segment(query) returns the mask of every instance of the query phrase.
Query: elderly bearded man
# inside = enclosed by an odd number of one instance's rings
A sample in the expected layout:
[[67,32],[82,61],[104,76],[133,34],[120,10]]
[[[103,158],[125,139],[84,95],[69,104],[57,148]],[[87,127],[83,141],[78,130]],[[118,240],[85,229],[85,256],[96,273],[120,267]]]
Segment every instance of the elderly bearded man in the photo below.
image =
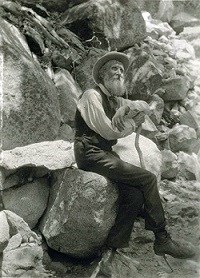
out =
[[[124,137],[130,134],[145,121],[145,115],[150,113],[150,109],[147,103],[143,101],[133,101],[123,98],[125,91],[124,76],[129,63],[128,55],[113,51],[105,55],[98,60],[94,66],[93,71],[93,77],[97,86],[93,89],[85,91],[78,102],[76,117],[76,131],[74,148],[76,161],[79,168],[83,170],[95,172],[108,178],[116,183],[119,191],[119,206],[117,215],[114,226],[110,230],[108,237],[105,243],[106,248],[113,253],[118,248],[127,247],[129,242],[134,222],[144,204],[145,214],[145,228],[154,232],[155,236],[154,250],[157,255],[163,255],[168,254],[176,258],[188,258],[194,255],[192,251],[182,247],[173,241],[171,239],[165,228],[166,225],[164,213],[157,186],[157,181],[155,175],[144,169],[132,165],[120,159],[118,155],[112,151],[112,146],[117,143],[117,139]],[[124,121],[124,117],[130,110],[138,112],[128,127]]]

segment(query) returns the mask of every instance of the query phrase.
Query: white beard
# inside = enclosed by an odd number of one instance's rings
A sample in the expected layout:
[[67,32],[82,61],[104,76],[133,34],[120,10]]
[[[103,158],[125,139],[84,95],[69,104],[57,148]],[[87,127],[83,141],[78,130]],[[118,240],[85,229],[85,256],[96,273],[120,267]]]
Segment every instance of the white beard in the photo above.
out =
[[109,92],[112,96],[121,96],[125,94],[125,88],[124,79],[113,79],[115,78],[107,80],[107,78],[105,78],[104,81],[104,85],[105,87]]

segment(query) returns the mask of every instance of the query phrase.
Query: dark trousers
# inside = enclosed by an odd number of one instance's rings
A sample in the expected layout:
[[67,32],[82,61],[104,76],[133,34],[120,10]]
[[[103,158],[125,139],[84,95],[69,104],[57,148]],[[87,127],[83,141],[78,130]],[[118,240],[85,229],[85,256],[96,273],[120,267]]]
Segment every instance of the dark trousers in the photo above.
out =
[[107,246],[111,247],[120,248],[128,246],[134,222],[144,204],[145,216],[145,228],[154,232],[159,232],[165,228],[165,221],[164,212],[158,190],[156,176],[147,170],[140,168],[121,160],[117,154],[111,151],[106,151],[94,146],[90,146],[87,141],[75,141],[74,148],[76,161],[79,168],[85,170],[97,173],[104,176],[109,179],[114,181],[116,183],[119,190],[119,202],[118,211],[114,226],[111,229],[106,242]]

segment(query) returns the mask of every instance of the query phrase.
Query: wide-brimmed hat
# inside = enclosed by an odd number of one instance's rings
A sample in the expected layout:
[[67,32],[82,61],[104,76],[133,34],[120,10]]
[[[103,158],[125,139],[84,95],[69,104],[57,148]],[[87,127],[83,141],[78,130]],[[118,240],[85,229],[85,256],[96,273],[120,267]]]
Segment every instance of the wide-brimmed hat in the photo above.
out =
[[128,67],[129,63],[129,59],[127,55],[116,51],[111,51],[113,52],[106,53],[105,55],[98,59],[93,68],[93,73],[92,71],[93,78],[96,84],[98,84],[100,83],[99,76],[99,71],[102,66],[107,62],[111,60],[116,60],[122,63],[124,67],[125,72],[126,71]]

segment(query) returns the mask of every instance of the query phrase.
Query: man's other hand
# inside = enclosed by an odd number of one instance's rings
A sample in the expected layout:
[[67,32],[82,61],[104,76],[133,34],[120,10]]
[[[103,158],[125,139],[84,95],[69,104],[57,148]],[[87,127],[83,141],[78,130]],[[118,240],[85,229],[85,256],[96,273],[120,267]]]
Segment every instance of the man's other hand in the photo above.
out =
[[133,119],[135,123],[136,127],[139,127],[143,122],[144,124],[145,118],[145,113],[143,112],[139,112]]

